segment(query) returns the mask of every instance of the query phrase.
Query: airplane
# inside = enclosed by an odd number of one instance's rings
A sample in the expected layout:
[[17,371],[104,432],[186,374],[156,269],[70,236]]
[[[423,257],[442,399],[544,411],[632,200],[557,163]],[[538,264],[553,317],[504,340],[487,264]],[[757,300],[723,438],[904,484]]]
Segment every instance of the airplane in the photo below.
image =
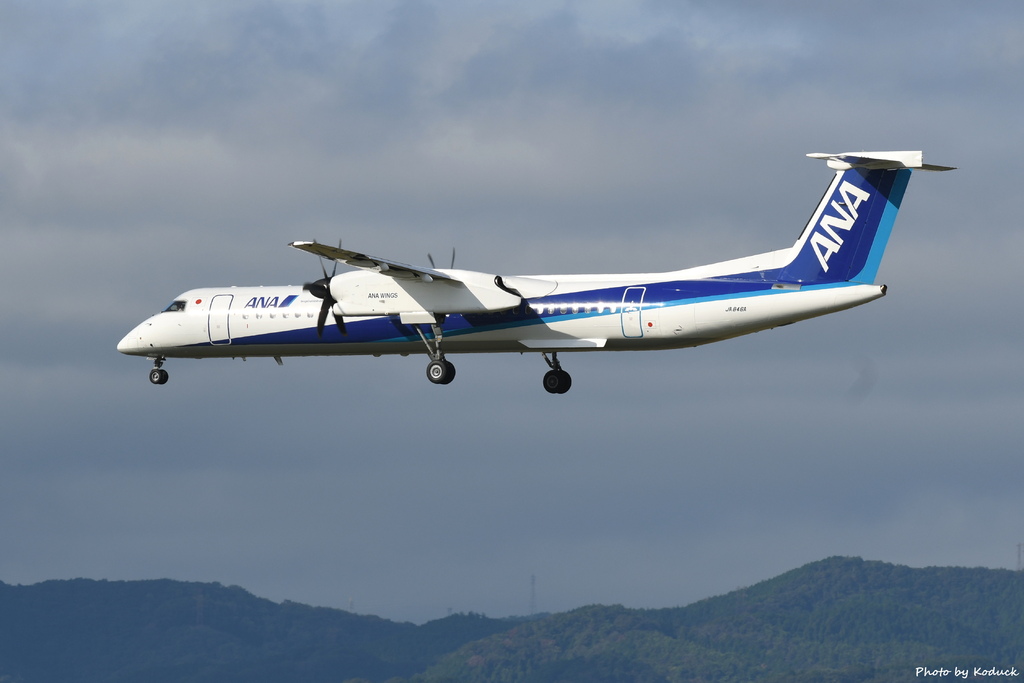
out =
[[[796,242],[791,247],[717,263],[662,273],[548,275],[504,275],[454,269],[439,268],[415,266],[313,241],[292,241],[291,247],[319,257],[323,277],[301,286],[196,288],[179,295],[164,310],[137,325],[116,345],[119,352],[153,360],[149,381],[160,386],[169,380],[163,364],[168,358],[269,357],[283,365],[283,357],[310,356],[409,354],[427,352],[427,377],[432,384],[449,384],[457,373],[447,354],[512,352],[540,354],[548,366],[542,385],[549,394],[567,393],[573,381],[557,355],[570,352],[670,349],[698,346],[785,325],[862,305],[885,295],[887,287],[874,282],[912,170],[945,171],[954,168],[925,164],[920,150],[806,155],[824,161],[836,173]],[[355,269],[337,274],[339,262]],[[323,261],[334,261],[330,275]]]

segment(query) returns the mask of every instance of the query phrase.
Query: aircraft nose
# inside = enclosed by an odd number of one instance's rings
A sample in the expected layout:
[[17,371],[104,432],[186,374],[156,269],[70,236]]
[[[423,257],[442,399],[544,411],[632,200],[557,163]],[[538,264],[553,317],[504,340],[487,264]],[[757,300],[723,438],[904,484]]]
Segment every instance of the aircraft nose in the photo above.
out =
[[132,350],[137,347],[137,338],[131,333],[130,333],[120,340],[117,345],[117,350],[122,353],[128,353]]
[[117,345],[117,350],[122,353],[132,355],[137,355],[143,346],[141,330],[141,325],[131,331],[120,340]]

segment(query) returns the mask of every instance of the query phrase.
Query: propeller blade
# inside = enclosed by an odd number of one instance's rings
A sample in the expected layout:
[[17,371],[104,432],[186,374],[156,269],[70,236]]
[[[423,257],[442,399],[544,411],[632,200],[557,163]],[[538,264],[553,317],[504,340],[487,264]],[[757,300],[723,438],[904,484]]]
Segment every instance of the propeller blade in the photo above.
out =
[[[454,269],[455,257],[455,248],[453,247],[452,251],[450,268]],[[428,260],[432,268],[436,269],[436,265],[432,256],[429,252],[428,255]]]
[[329,291],[326,280],[319,280],[314,282],[304,284],[303,289],[310,292],[315,297],[323,299],[329,296]]
[[322,338],[328,312],[330,311],[332,304],[330,300],[325,297],[318,316],[317,323],[317,330],[318,338]]
[[[323,278],[313,282],[304,284],[302,288],[317,298],[322,299],[322,304],[318,315],[316,327],[318,338],[322,338],[328,313],[332,314],[339,332],[343,335],[347,335],[347,330],[342,317],[333,313],[333,307],[337,302],[331,293],[330,284],[337,270],[338,260],[334,261],[332,272],[328,275],[321,257],[320,262]],[[341,248],[341,240],[339,240],[339,248]]]

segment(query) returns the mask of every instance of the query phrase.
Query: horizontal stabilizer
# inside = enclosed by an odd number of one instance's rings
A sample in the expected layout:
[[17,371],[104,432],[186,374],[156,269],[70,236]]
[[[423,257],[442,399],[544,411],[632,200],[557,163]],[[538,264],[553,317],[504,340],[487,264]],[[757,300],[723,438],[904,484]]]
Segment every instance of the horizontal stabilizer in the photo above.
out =
[[940,166],[923,163],[923,151],[885,151],[883,152],[864,152],[835,154],[823,153],[816,153],[806,154],[810,158],[826,160],[828,167],[838,170],[847,170],[855,168],[862,168],[870,170],[904,169],[915,169],[931,171],[941,171],[954,170],[955,167]]

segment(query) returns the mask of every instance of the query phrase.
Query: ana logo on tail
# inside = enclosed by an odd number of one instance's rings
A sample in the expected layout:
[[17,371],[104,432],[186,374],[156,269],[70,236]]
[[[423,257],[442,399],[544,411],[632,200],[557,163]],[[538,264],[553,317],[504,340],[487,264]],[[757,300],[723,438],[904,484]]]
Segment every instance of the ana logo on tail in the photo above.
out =
[[835,231],[840,230],[849,232],[858,218],[858,207],[870,197],[869,193],[844,180],[838,190],[841,200],[835,198],[831,203],[831,207],[838,215],[823,214],[817,228],[811,235],[809,240],[813,250],[824,272],[829,270],[828,262],[832,255],[840,250],[844,242],[843,238]]

